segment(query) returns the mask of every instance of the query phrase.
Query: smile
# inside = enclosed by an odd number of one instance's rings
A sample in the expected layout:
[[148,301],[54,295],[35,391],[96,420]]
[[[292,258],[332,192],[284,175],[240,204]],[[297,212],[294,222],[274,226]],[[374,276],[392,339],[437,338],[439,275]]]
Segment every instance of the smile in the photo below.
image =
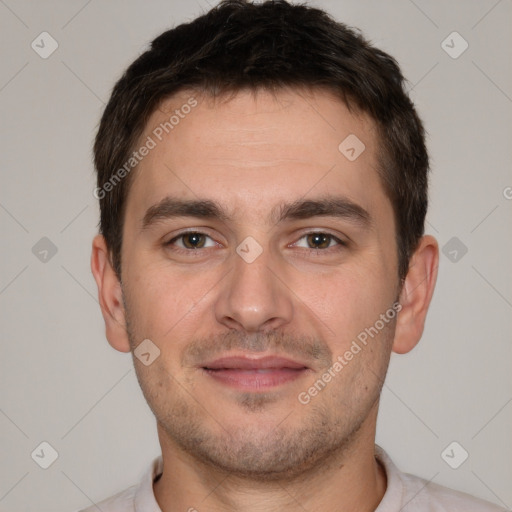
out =
[[202,368],[207,375],[221,384],[241,390],[248,391],[262,391],[289,383],[303,376],[311,370],[303,363],[282,357],[270,356],[257,358],[245,356],[237,356],[235,357],[224,357],[203,365]]

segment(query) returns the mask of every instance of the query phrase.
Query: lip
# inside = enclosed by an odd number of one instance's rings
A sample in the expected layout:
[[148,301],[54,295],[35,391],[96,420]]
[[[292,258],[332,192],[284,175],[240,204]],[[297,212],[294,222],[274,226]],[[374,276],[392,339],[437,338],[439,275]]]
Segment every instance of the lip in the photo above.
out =
[[272,355],[261,357],[243,355],[241,356],[226,356],[201,365],[202,369],[212,378],[222,384],[244,391],[262,391],[277,387],[293,381],[303,376],[311,370],[302,362],[279,356]]

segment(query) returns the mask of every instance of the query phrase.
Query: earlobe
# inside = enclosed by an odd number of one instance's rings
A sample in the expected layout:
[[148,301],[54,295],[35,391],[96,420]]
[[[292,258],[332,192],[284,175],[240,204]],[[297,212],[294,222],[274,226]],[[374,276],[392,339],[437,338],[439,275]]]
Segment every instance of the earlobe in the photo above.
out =
[[98,289],[98,297],[104,320],[106,329],[106,336],[110,345],[117,350],[123,352],[130,352],[130,347],[129,340],[126,328],[126,323],[124,307],[122,297],[122,291],[120,282],[111,264],[108,249],[103,235],[97,235],[93,240],[91,258],[91,269],[95,279]]
[[408,272],[399,298],[402,308],[397,319],[395,337],[392,348],[394,352],[402,354],[408,352],[414,348],[419,341],[423,332],[426,316],[432,297],[435,286],[439,261],[439,251],[437,242],[434,237],[427,235],[422,237],[411,259]]

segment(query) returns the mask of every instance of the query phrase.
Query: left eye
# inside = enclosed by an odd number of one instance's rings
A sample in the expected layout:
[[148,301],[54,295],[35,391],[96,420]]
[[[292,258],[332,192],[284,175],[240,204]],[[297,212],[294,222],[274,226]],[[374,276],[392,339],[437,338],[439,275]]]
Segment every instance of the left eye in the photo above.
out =
[[[211,238],[207,235],[197,232],[187,232],[189,233],[184,233],[176,237],[169,241],[166,245],[171,245],[176,244],[179,248],[186,249],[200,249],[215,246],[215,244]],[[211,245],[206,245],[206,239],[211,239]]]
[[[318,232],[310,233],[301,237],[299,241],[301,240],[305,240],[307,245],[306,248],[311,249],[327,249],[333,246],[332,242],[334,242],[334,245],[346,245],[343,241],[333,235],[326,233]],[[298,247],[299,243],[298,242],[293,245]]]

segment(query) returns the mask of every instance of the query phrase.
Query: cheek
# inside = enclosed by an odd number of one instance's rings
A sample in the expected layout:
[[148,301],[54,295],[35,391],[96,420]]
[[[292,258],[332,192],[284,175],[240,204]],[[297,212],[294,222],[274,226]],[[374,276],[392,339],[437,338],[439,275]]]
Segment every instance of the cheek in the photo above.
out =
[[126,284],[126,293],[129,299],[129,309],[137,328],[138,334],[148,337],[160,338],[173,324],[174,319],[185,306],[183,303],[185,299],[181,290],[176,287],[176,283],[170,277],[160,270],[155,270],[153,266],[133,260],[126,266],[130,269],[126,272],[125,280]]
[[130,311],[137,335],[149,338],[161,347],[172,345],[176,349],[185,344],[187,339],[194,337],[196,328],[205,318],[204,305],[212,303],[206,297],[218,279],[215,275],[204,272],[184,273],[172,268],[169,263],[143,261],[142,257],[130,266],[133,271],[127,273],[128,293],[130,300]]
[[346,348],[360,333],[373,326],[387,310],[391,308],[394,300],[392,282],[373,267],[373,271],[369,269],[345,269],[341,272],[320,278],[316,275],[314,281],[307,286],[302,286],[299,295],[309,309],[313,311],[321,329],[325,333],[326,341],[330,339],[333,353],[339,354],[344,352]]

